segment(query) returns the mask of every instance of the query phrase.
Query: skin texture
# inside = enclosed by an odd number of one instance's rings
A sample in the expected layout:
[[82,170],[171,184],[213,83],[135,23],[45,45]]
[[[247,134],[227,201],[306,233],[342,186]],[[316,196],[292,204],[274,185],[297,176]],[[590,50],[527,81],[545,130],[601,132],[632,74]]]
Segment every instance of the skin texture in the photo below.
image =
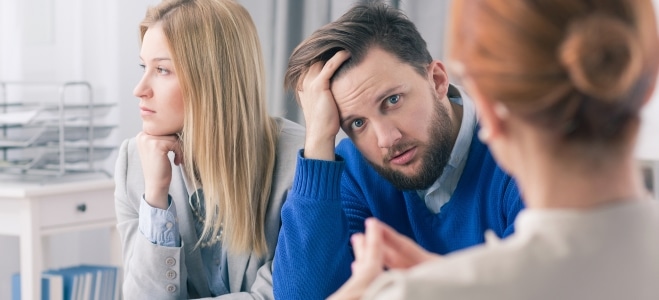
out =
[[141,99],[139,103],[143,125],[142,131],[137,135],[138,147],[144,172],[145,182],[145,200],[153,207],[165,209],[169,206],[167,194],[171,180],[171,167],[167,154],[172,150],[175,154],[175,163],[179,164],[181,160],[181,152],[177,133],[183,128],[183,100],[178,80],[171,57],[168,41],[165,37],[161,27],[157,23],[148,29],[143,39],[140,56],[144,69],[144,75],[134,90],[134,95]]

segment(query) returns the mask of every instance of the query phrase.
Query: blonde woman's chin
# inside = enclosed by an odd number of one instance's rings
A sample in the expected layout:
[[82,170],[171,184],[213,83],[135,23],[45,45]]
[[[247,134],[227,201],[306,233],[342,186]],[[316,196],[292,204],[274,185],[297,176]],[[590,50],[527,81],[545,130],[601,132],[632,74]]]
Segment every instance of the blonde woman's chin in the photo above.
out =
[[181,128],[168,128],[164,126],[159,126],[151,124],[144,123],[142,129],[143,132],[149,135],[156,136],[164,136],[175,135],[181,132]]

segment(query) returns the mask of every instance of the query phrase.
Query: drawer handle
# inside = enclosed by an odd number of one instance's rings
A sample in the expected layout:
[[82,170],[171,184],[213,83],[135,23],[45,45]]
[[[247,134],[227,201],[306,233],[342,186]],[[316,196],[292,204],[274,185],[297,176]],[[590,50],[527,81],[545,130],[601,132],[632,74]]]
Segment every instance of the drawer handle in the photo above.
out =
[[84,213],[86,210],[87,209],[86,204],[82,203],[84,204],[81,204],[77,205],[76,209],[78,209],[76,210]]

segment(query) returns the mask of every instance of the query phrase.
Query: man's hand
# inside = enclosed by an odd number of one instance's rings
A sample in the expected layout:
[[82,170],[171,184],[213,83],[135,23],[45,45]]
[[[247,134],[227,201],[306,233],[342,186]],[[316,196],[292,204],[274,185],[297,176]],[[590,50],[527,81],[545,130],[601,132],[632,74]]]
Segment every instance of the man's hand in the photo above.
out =
[[325,160],[334,160],[335,139],[340,127],[339,115],[335,100],[330,88],[330,80],[335,72],[351,55],[346,51],[339,51],[333,57],[323,64],[322,62],[318,62],[311,66],[298,85],[298,89],[297,94],[304,114],[306,131],[305,146],[304,154],[305,158]]
[[175,157],[174,161],[177,165],[181,163],[182,159],[182,153],[177,135],[158,136],[154,136],[140,131],[136,137],[145,183],[145,199],[151,206],[156,208],[165,209],[169,206],[168,199],[168,191],[172,176],[172,170],[169,158],[167,156],[170,151],[174,152]]

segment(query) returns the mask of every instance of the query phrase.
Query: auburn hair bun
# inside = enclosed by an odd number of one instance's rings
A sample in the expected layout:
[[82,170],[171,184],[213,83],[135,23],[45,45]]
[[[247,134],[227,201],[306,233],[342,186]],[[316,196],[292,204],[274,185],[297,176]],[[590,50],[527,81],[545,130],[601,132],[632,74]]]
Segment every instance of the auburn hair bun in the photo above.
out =
[[566,70],[575,88],[584,94],[596,99],[609,102],[614,102],[628,95],[632,90],[642,72],[643,53],[639,40],[631,26],[618,19],[613,18],[601,13],[594,13],[570,24],[566,36],[559,49],[559,59]]

